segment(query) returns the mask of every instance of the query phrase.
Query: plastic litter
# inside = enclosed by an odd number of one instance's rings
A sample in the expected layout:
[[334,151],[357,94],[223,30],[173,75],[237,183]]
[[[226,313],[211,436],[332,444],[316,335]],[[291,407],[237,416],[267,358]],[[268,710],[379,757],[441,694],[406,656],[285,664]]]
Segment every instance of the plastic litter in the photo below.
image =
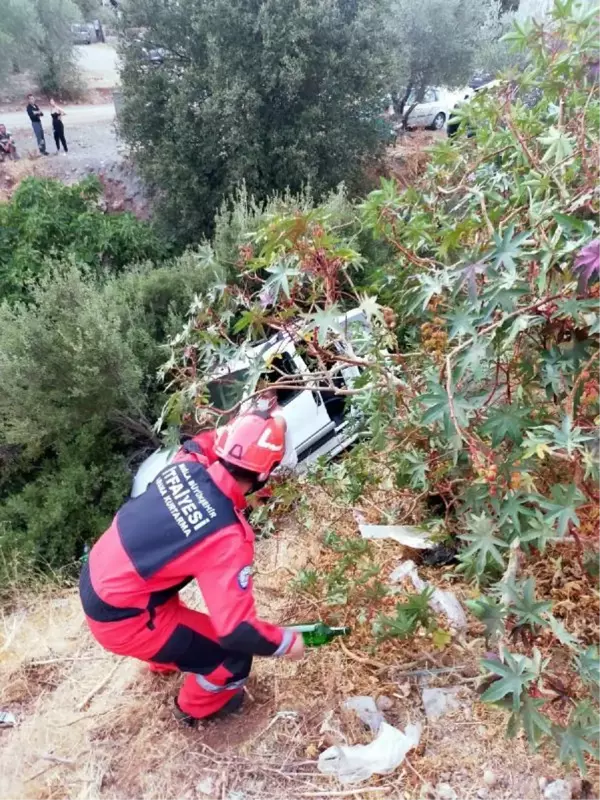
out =
[[367,745],[341,746],[330,747],[319,756],[317,767],[324,774],[335,776],[342,783],[354,783],[366,780],[374,774],[384,775],[393,772],[403,761],[409,751],[419,744],[421,732],[420,725],[408,724],[403,732],[383,721],[380,726],[379,732],[374,740]]
[[429,549],[433,547],[435,543],[430,538],[431,534],[414,526],[390,525],[381,525],[359,524],[359,530],[363,538],[368,539],[381,539],[390,538],[396,541],[400,544],[413,549]]
[[16,726],[16,719],[15,715],[11,712],[5,711],[0,711],[0,728],[10,728]]
[[376,734],[384,721],[384,716],[371,696],[356,696],[348,699],[344,702],[343,707],[354,711],[362,722],[370,728],[372,732]]
[[460,687],[453,687],[449,688],[425,688],[422,692],[422,698],[426,716],[429,721],[432,722],[437,720],[448,713],[458,709],[463,705],[457,695],[460,691]]
[[[428,604],[434,611],[445,615],[453,627],[458,630],[464,630],[467,626],[467,620],[466,615],[460,603],[453,593],[435,588]],[[408,560],[401,563],[390,575],[390,582],[397,583],[409,578],[417,592],[421,592],[431,585],[419,577],[416,566],[412,560]]]

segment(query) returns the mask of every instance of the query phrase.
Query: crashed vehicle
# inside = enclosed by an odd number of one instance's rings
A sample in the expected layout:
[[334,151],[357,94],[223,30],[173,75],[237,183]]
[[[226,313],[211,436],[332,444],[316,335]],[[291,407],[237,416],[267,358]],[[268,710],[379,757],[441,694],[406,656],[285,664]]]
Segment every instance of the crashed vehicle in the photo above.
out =
[[[304,331],[300,328],[294,334],[279,332],[267,339],[240,351],[239,357],[215,371],[208,387],[211,404],[218,408],[230,408],[241,401],[241,411],[253,405],[251,398],[258,386],[267,387],[272,384],[277,403],[277,413],[287,421],[288,441],[286,449],[293,449],[291,455],[287,452],[283,467],[304,469],[317,458],[324,456],[332,458],[350,446],[359,436],[357,421],[349,410],[344,395],[335,394],[335,389],[325,389],[317,379],[311,379],[315,367],[298,350]],[[340,335],[334,346],[341,355],[352,357],[361,344],[370,340],[369,317],[358,307],[339,318]],[[142,494],[160,471],[169,464],[178,448],[164,448],[155,452],[142,463],[134,478],[132,490],[132,498]],[[331,383],[336,389],[350,388],[360,373],[360,367],[339,362],[330,369]],[[292,387],[288,385],[292,380],[296,385]]]

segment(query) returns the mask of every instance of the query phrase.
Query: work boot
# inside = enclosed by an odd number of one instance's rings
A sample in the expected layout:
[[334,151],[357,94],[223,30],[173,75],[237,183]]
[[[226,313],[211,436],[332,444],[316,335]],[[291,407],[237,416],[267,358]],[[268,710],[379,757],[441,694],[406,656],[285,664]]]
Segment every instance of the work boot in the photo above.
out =
[[235,693],[220,709],[213,713],[201,718],[195,718],[184,712],[178,705],[177,699],[174,700],[173,714],[176,720],[191,728],[196,727],[198,723],[223,718],[239,710],[243,704],[244,698],[244,689]]

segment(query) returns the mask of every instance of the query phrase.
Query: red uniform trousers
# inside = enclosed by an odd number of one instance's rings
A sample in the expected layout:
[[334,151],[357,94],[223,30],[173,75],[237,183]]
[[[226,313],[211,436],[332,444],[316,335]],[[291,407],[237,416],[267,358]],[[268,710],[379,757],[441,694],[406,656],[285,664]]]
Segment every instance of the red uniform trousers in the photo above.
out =
[[[188,608],[177,597],[155,611],[150,641],[148,629],[123,637],[118,631],[125,635],[125,628],[131,626],[131,620],[114,623],[100,623],[87,617],[87,621],[94,636],[105,649],[118,654],[133,657],[148,663],[152,671],[160,673],[178,670],[187,673],[177,699],[178,707],[190,716],[200,719],[216,712],[230,700],[233,694],[244,685],[251,669],[252,655],[226,650],[220,645],[210,618],[205,614]],[[154,652],[148,648],[150,642],[164,641],[163,645]]]

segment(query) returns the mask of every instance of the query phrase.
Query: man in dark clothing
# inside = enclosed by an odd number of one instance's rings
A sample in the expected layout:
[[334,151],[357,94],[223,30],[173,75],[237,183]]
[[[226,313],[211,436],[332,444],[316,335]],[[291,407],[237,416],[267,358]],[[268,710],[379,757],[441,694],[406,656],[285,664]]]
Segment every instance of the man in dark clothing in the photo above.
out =
[[41,121],[43,114],[36,103],[33,94],[28,94],[28,104],[26,108],[27,113],[31,121],[33,130],[36,137],[37,143],[41,154],[47,155],[45,139],[43,127]]
[[[244,699],[243,690],[254,656],[303,658],[303,640],[293,631],[260,619],[255,608],[251,575],[255,535],[243,515],[246,495],[260,488],[284,457],[286,425],[283,418],[257,412],[240,416],[212,434],[204,432],[184,444],[172,463],[162,470],[142,495],[126,502],[91,551],[80,580],[81,601],[91,633],[106,650],[147,661],[154,672],[182,671],[187,673],[174,708],[176,718],[189,724],[236,710]],[[194,579],[198,582],[209,614],[188,609],[179,598],[180,589]]]

